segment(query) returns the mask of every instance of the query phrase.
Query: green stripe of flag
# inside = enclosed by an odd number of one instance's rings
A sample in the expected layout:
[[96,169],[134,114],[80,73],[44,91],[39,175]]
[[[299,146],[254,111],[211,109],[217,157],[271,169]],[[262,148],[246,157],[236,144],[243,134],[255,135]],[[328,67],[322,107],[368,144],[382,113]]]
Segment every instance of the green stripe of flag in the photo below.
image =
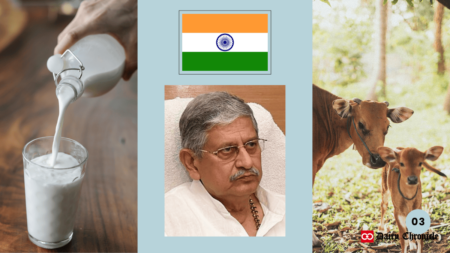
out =
[[182,52],[182,70],[185,71],[268,71],[268,52]]

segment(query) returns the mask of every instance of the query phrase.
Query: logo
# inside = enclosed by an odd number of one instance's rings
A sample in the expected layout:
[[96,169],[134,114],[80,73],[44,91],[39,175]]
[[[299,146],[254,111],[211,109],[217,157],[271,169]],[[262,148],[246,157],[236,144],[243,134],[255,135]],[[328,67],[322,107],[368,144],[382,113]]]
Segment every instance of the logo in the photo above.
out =
[[361,230],[361,243],[373,243],[374,241],[374,231],[372,230]]
[[[432,233],[422,234],[416,234],[409,232],[405,232],[401,237],[405,240],[412,240],[410,241],[417,240],[430,240],[428,241],[434,240],[441,241],[441,235],[438,234],[433,232]],[[376,239],[377,241],[392,240],[399,240],[399,234],[393,233],[387,233],[383,234],[382,232],[377,232]]]
[[220,35],[219,35],[216,41],[216,44],[219,50],[224,51],[228,51],[232,49],[234,45],[234,41],[231,35],[225,33]]

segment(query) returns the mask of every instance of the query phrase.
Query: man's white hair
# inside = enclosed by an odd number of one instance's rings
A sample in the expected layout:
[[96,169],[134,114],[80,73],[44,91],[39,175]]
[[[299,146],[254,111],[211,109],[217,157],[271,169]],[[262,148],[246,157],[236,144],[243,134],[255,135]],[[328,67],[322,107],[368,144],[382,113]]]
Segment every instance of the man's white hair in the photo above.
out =
[[208,131],[217,125],[227,125],[231,123],[239,117],[249,117],[252,121],[255,130],[258,136],[258,127],[251,108],[240,98],[225,92],[213,92],[211,93],[203,94],[198,96],[189,103],[183,113],[180,119],[179,126],[181,137],[181,143],[183,148],[191,149],[197,157],[202,157],[202,153],[201,151],[207,141]]

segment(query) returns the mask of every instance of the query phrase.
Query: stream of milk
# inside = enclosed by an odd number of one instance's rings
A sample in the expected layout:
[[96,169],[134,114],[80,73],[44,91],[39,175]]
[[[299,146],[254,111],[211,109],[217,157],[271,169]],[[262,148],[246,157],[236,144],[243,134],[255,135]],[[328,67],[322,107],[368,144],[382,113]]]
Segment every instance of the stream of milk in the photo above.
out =
[[60,144],[62,128],[64,119],[64,115],[67,108],[70,103],[71,103],[75,96],[75,94],[73,90],[70,86],[66,85],[62,87],[58,91],[57,95],[59,106],[59,114],[55,132],[55,134],[52,147],[52,153],[51,157],[49,161],[49,165],[54,168],[57,158]]

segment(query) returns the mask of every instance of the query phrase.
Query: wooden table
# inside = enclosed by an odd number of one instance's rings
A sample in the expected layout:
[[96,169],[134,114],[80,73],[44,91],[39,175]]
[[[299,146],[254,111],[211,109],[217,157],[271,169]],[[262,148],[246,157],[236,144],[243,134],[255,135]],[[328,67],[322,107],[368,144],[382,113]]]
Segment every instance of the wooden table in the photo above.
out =
[[184,98],[193,98],[201,94],[216,91],[225,91],[242,98],[246,103],[250,102],[257,103],[261,105],[272,114],[272,116],[275,122],[285,135],[285,86],[281,85],[207,85],[165,85],[165,100],[172,99],[177,97]]
[[89,152],[86,175],[83,184],[76,217],[73,240],[67,245],[56,250],[48,250],[37,247],[28,239],[23,171],[22,150],[25,144],[35,138],[54,135],[58,113],[58,106],[53,79],[46,67],[47,58],[52,55],[58,34],[69,23],[70,19],[59,19],[54,23],[39,19],[30,19],[25,30],[14,43],[0,53],[0,242],[0,252],[137,252],[137,88],[136,77],[133,81],[120,83],[112,91],[103,96],[95,98],[81,98],[69,106],[65,117],[62,135],[80,142]]

